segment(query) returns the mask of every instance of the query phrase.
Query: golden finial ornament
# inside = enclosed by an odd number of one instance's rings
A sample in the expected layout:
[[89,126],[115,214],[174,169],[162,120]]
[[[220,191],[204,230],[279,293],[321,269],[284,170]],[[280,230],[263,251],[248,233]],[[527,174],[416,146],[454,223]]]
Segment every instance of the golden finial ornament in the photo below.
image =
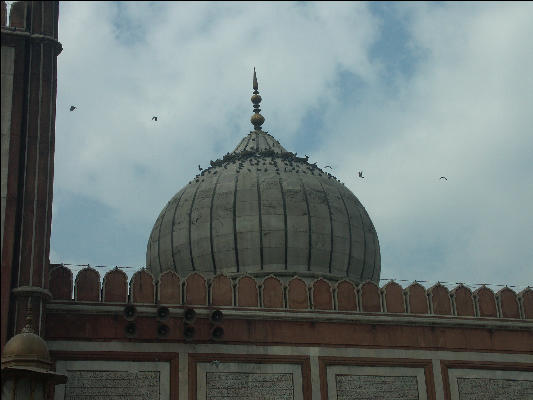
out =
[[[4,346],[1,357],[2,381],[2,385],[10,381],[16,381],[11,384],[12,392],[10,398],[27,398],[28,392],[20,385],[16,383],[17,380],[28,379],[33,388],[32,390],[35,396],[30,397],[42,399],[43,393],[45,393],[49,384],[57,385],[66,383],[67,376],[53,371],[53,365],[47,345],[43,338],[34,332],[33,324],[31,300],[31,296],[28,300],[26,312],[26,324],[19,334],[12,337]],[[42,385],[40,390],[35,389]],[[4,392],[2,392],[2,400],[4,397]]]
[[2,356],[2,375],[6,367],[27,368],[32,368],[37,371],[46,372],[50,370],[51,362],[48,348],[46,342],[38,335],[34,332],[33,325],[31,297],[28,300],[25,316],[26,324],[22,329],[20,333],[14,336],[5,344]]
[[261,110],[259,104],[262,99],[258,91],[258,83],[255,68],[254,66],[253,85],[254,90],[252,95],[251,100],[253,104],[253,110],[254,114],[252,116],[250,120],[254,127],[254,130],[261,131],[261,126],[265,120],[263,116],[260,113]]

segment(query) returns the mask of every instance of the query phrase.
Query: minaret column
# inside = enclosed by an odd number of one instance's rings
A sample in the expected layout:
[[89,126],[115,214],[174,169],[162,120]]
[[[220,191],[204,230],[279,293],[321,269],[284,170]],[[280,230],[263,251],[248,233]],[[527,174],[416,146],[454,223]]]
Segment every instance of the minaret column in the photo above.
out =
[[57,57],[62,48],[57,39],[59,1],[20,1],[12,4],[7,23],[4,2],[2,2],[2,171],[2,248],[1,271],[2,284],[1,303],[1,343],[3,347],[7,339],[24,327],[25,321],[24,312],[28,298],[32,298],[32,307],[36,333],[42,336],[44,332],[44,303],[50,296],[48,289],[48,274],[52,209],[55,136],[55,108],[57,84]]

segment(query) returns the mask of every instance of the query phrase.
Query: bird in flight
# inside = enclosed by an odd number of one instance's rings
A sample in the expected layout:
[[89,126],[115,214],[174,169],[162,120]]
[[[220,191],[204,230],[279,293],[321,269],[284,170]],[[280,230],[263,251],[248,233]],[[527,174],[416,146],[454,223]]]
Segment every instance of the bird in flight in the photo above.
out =
[[157,122],[158,117],[157,116],[153,116],[152,119],[153,120],[155,120]]
[[71,104],[70,109],[71,112],[75,110],[77,107],[76,107],[72,105]]
[[441,179],[445,179],[447,182],[447,178],[443,176],[441,176],[439,180]]
[[359,178],[364,178],[363,173],[364,172],[360,171],[358,173]]
[[332,169],[332,167],[328,165],[327,165],[323,168],[328,168]]

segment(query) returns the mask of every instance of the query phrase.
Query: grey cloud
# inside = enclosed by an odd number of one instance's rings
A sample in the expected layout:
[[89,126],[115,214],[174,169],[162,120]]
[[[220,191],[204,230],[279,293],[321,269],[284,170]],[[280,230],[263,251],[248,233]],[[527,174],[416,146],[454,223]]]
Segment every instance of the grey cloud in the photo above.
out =
[[[158,3],[154,5],[125,3],[120,13],[109,3],[61,3],[60,38],[65,49],[58,61],[59,76],[56,153],[56,188],[91,197],[115,210],[118,220],[149,232],[153,221],[168,199],[194,176],[198,164],[204,165],[228,151],[251,129],[251,67],[257,67],[266,129],[292,150],[309,149],[316,160],[337,162],[336,173],[364,203],[376,225],[382,246],[383,274],[413,279],[454,280],[471,281],[481,279],[520,283],[533,282],[532,247],[527,242],[533,223],[533,191],[526,149],[532,148],[531,127],[533,54],[527,48],[527,38],[532,36],[532,7],[512,5],[441,6],[398,6],[397,12],[405,16],[412,46],[425,55],[417,60],[411,75],[398,77],[389,87],[383,62],[369,56],[385,23],[369,11],[367,4],[278,3],[262,4]],[[339,95],[338,76],[344,70],[360,81],[360,93]],[[321,123],[315,132],[306,117],[310,110],[320,111]],[[145,39],[127,40],[123,36],[141,24]],[[307,128],[322,139],[314,145],[301,141]],[[357,169],[367,172],[365,182],[354,179]],[[75,113],[64,112],[71,103],[79,106]],[[449,176],[449,182],[438,182],[441,175]],[[117,26],[117,17],[130,21]],[[152,115],[160,116],[156,125],[151,120]]]
[[[416,45],[426,49],[428,56],[418,67],[418,73],[396,93],[378,86],[374,88],[382,96],[370,98],[364,110],[346,117],[341,108],[332,124],[334,131],[349,133],[338,142],[355,150],[348,153],[337,146],[323,149],[324,157],[335,154],[344,154],[342,176],[367,207],[386,246],[404,249],[382,255],[384,274],[407,276],[413,279],[423,274],[426,279],[504,282],[526,285],[533,281],[533,247],[530,243],[533,231],[533,185],[528,177],[531,173],[531,157],[528,153],[533,146],[533,138],[530,133],[533,120],[532,84],[528,79],[533,61],[533,53],[527,50],[527,37],[532,36],[531,7],[472,7],[466,14],[461,7],[423,7],[414,11],[411,32]],[[359,136],[375,133],[386,140],[367,147],[358,147]],[[368,180],[363,185],[352,178],[361,165],[366,167]],[[429,249],[434,258],[413,262]],[[377,99],[388,98],[379,108]],[[438,180],[442,174],[450,179],[446,182]]]

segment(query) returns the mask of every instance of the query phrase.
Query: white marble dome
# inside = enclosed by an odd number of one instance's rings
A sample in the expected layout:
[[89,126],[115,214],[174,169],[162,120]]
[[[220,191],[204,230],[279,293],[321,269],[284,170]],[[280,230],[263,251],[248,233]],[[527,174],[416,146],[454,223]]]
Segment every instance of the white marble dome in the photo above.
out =
[[229,274],[247,273],[251,275],[284,274],[337,278],[348,277],[356,281],[373,280],[378,282],[380,275],[380,253],[377,233],[367,212],[352,192],[335,178],[307,160],[285,150],[277,140],[259,127],[244,138],[233,152],[213,162],[175,195],[162,210],[154,225],[147,245],[147,267],[156,276],[169,269],[183,275],[196,271],[215,274],[223,272]]

